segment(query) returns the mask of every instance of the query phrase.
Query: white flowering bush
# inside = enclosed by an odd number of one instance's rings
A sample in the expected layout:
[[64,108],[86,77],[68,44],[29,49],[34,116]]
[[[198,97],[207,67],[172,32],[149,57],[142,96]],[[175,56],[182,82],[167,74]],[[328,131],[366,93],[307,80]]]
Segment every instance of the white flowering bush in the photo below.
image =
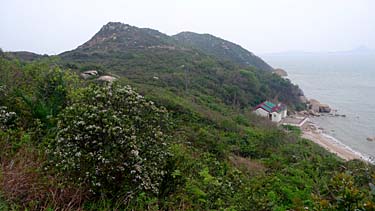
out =
[[59,116],[58,127],[58,132],[55,140],[50,143],[48,152],[50,156],[52,166],[70,180],[88,186],[92,192],[100,193],[118,193],[118,191],[129,194],[139,191],[149,191],[153,193],[158,193],[160,184],[165,173],[165,166],[168,154],[166,148],[166,142],[167,136],[165,132],[168,127],[168,116],[166,110],[155,106],[153,102],[146,100],[129,86],[112,85],[104,87],[93,86],[83,91],[82,97],[70,106],[66,107]]
[[8,111],[8,108],[4,106],[0,106],[0,129],[2,130],[6,130],[14,126],[17,117],[15,112],[12,112]]

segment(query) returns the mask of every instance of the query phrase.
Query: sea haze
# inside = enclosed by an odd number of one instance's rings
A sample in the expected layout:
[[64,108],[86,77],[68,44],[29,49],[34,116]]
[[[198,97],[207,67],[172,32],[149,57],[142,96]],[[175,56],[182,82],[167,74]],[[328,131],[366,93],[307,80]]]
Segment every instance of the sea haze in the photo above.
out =
[[337,139],[354,150],[369,157],[375,157],[375,142],[366,141],[367,137],[375,137],[375,52],[368,51],[364,52],[356,52],[316,53],[296,53],[264,55],[262,57],[270,64],[274,67],[279,67],[285,69],[288,73],[288,77],[293,83],[297,84],[301,87],[308,98],[313,98],[330,105],[333,109],[337,109],[339,114],[345,114],[347,117],[333,117],[325,116],[312,119],[313,121],[323,128],[327,134]]

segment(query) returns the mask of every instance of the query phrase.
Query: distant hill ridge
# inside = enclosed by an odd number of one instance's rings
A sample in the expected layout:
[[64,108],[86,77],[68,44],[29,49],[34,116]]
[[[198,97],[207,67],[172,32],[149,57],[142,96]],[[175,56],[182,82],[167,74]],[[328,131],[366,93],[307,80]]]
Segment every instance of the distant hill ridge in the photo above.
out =
[[12,52],[5,52],[5,57],[10,58],[15,58],[19,59],[23,61],[31,61],[41,59],[49,56],[47,55],[42,55],[31,52],[25,51],[14,51]]
[[[252,66],[267,71],[273,71],[272,67],[265,62],[260,58],[238,45],[209,34],[199,34],[191,32],[183,32],[173,36],[169,36],[153,29],[145,28],[140,28],[118,22],[110,22],[101,28],[99,32],[94,35],[91,39],[71,52],[90,53],[97,53],[120,52],[124,53],[136,50],[153,49],[163,49],[181,51],[199,51],[210,56],[214,57],[219,60],[225,60],[241,66],[248,67]],[[62,56],[70,54],[68,52],[64,52]]]

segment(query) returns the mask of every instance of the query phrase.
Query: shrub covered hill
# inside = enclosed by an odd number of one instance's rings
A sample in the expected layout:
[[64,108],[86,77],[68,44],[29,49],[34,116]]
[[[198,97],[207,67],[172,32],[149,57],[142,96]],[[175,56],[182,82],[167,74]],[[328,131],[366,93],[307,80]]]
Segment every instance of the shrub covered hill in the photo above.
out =
[[[301,138],[299,129],[278,127],[268,120],[252,115],[252,106],[266,99],[286,102],[291,110],[302,108],[299,97],[303,93],[289,81],[261,68],[255,62],[250,65],[221,57],[220,48],[212,41],[218,55],[209,52],[208,45],[198,45],[171,37],[150,29],[142,29],[119,23],[108,23],[91,40],[76,49],[57,56],[36,58],[32,61],[16,60],[17,55],[0,51],[0,158],[1,165],[0,188],[0,210],[229,210],[375,210],[375,171],[373,166],[358,160],[346,162],[310,141]],[[97,79],[104,75],[112,75],[118,79],[114,82],[107,83]],[[81,72],[95,69],[98,73],[84,79],[80,77]]]
[[230,61],[245,67],[251,66],[268,71],[272,71],[274,69],[258,57],[252,53],[247,50],[236,44],[222,39],[209,34],[199,34],[192,32],[182,32],[178,34],[173,36],[175,40],[188,46],[191,46],[207,54],[215,57],[219,59],[224,60]]
[[[303,95],[300,89],[289,82],[274,75],[268,70],[273,69],[259,58],[234,44],[228,42],[224,45],[217,46],[218,39],[204,39],[194,44],[190,41],[189,44],[176,36],[171,37],[155,30],[139,28],[120,23],[108,23],[91,39],[76,49],[60,55],[69,67],[81,69],[93,68],[113,74],[124,77],[135,83],[146,84],[165,88],[172,91],[184,90],[194,95],[196,93],[214,96],[225,103],[242,108],[255,105],[266,99],[275,99],[286,103],[292,107],[301,106],[298,96]],[[223,55],[228,52],[228,59],[223,59]],[[243,55],[247,55],[246,59],[238,61]],[[201,43],[205,46],[201,48],[197,48]],[[210,52],[221,52],[216,55]],[[248,65],[243,65],[245,60]]]

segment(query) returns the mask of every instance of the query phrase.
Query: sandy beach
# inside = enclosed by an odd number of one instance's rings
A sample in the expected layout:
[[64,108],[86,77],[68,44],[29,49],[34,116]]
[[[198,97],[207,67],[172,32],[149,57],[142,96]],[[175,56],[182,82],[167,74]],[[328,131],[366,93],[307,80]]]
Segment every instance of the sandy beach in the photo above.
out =
[[341,158],[347,161],[355,159],[361,159],[365,161],[362,157],[351,150],[342,145],[338,143],[337,143],[328,137],[324,136],[322,132],[318,131],[313,131],[303,130],[303,132],[302,137],[310,140],[317,144],[318,144],[330,152],[335,154]]

